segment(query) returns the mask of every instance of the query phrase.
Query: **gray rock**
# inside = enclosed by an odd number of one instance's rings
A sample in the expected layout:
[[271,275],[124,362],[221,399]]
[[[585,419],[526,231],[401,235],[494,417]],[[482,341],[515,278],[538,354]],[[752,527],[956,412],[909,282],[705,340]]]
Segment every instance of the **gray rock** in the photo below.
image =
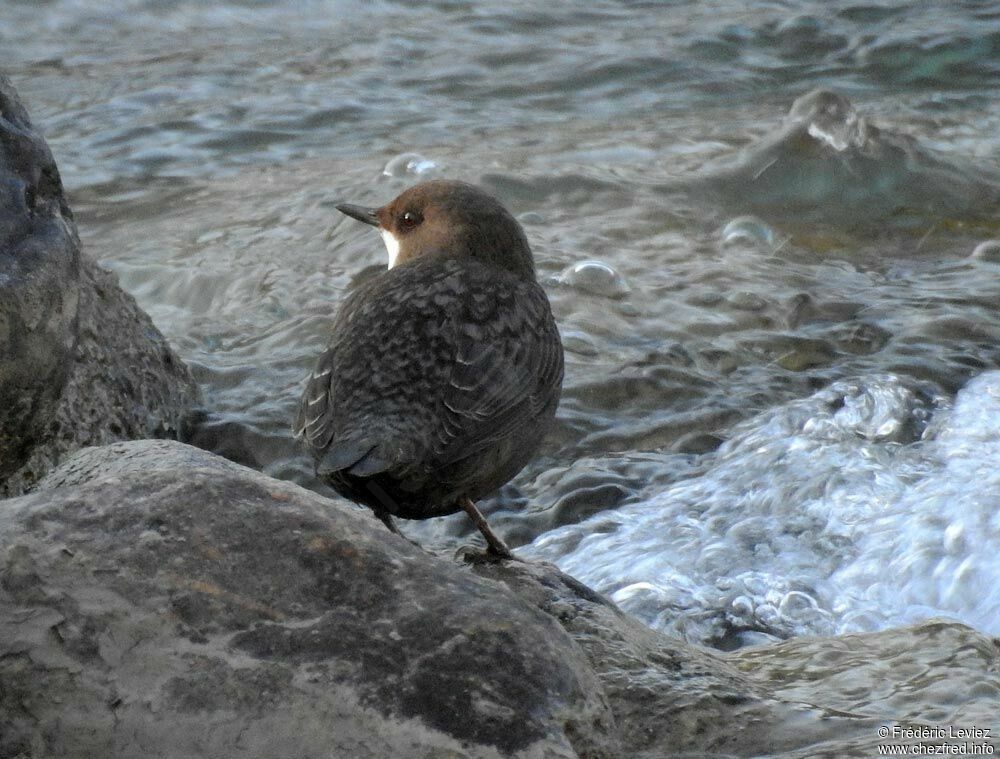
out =
[[830,711],[778,700],[770,687],[743,673],[721,655],[669,637],[648,628],[582,584],[547,564],[507,564],[480,565],[479,574],[504,581],[520,597],[557,618],[572,638],[583,649],[613,712],[616,726],[616,755],[633,759],[659,759],[666,756],[748,756],[777,755],[836,739],[874,737],[877,721],[864,718],[846,719]]
[[36,493],[3,503],[0,521],[0,757],[297,757],[610,757],[614,722],[601,688],[578,647],[551,616],[519,600],[511,590],[423,552],[389,532],[365,513],[177,443],[146,441],[84,451],[50,476]]
[[[894,719],[992,727],[1000,668],[996,644],[959,624],[941,623],[865,636],[801,640],[724,655],[683,643],[646,628],[600,596],[549,564],[457,562],[434,557],[385,530],[367,511],[281,482],[199,450],[170,441],[138,441],[80,451],[42,481],[34,494],[5,502],[0,510],[0,758],[149,757],[351,757],[575,757],[874,756],[879,726]],[[947,681],[974,685],[941,690]],[[900,691],[928,700],[898,699]]]
[[0,75],[0,496],[20,494],[68,453],[81,447],[128,439],[177,436],[186,413],[197,402],[198,390],[189,372],[135,301],[118,287],[116,278],[80,251],[79,240],[53,159],[41,135],[33,128],[9,81]]
[[64,198],[58,170],[43,138],[33,127],[9,80],[0,74],[0,482],[24,464],[54,418],[58,402],[70,372],[75,345],[79,290],[79,242],[71,213]]

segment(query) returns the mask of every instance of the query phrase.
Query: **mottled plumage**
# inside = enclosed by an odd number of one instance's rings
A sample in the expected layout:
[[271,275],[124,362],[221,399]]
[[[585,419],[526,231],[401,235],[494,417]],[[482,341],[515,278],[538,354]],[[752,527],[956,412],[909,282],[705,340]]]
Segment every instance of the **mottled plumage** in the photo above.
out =
[[[470,501],[491,493],[513,477],[532,457],[551,424],[559,398],[563,369],[563,351],[546,295],[535,279],[530,250],[518,223],[494,199],[472,186],[451,181],[420,184],[379,210],[345,206],[344,212],[378,226],[400,245],[395,266],[356,289],[344,302],[333,325],[331,342],[308,379],[295,429],[316,460],[317,472],[341,494],[373,509],[391,528],[391,515],[418,520],[466,509],[474,519],[479,515]],[[502,554],[507,549],[485,528],[492,549]]]

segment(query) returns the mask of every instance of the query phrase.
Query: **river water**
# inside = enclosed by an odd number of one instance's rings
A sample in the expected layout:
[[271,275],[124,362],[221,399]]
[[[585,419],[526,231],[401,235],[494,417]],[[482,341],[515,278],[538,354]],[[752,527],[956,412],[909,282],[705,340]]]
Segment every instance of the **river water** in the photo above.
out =
[[[1000,146],[1000,5],[983,2],[606,2],[546,5],[522,2],[197,2],[52,0],[5,4],[0,32],[8,72],[56,156],[87,250],[118,275],[193,369],[205,392],[206,411],[193,442],[273,474],[322,490],[289,433],[303,378],[323,345],[335,307],[354,283],[386,265],[377,235],[333,210],[338,201],[379,204],[420,178],[454,176],[487,186],[513,210],[527,230],[567,348],[567,372],[558,428],[535,461],[485,507],[493,525],[527,556],[552,560],[655,627],[726,649],[794,636],[877,630],[940,615],[998,636],[1000,629]],[[460,515],[403,527],[427,547],[450,553],[472,536]]]

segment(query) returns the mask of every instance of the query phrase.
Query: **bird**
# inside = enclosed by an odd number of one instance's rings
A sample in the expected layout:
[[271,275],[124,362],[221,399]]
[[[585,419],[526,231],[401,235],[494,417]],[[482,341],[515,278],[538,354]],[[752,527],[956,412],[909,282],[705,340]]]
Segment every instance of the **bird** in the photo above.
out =
[[368,507],[391,531],[401,534],[392,519],[425,519],[465,511],[486,540],[488,554],[507,559],[516,558],[474,503],[502,487],[530,461],[553,424],[561,392],[564,367],[563,347],[547,295],[538,282],[532,253],[522,226],[497,199],[475,185],[453,180],[433,180],[414,185],[377,209],[343,202],[337,210],[379,230],[388,253],[388,267],[346,296],[332,322],[330,341],[307,379],[295,423],[295,433],[314,458],[317,475],[340,495]]

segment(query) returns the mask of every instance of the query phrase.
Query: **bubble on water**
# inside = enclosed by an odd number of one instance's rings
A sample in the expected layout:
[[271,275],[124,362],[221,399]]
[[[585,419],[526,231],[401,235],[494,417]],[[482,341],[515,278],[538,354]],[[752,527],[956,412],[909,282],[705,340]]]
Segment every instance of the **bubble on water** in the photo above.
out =
[[544,224],[545,220],[541,213],[533,211],[529,211],[518,215],[518,221],[523,225],[529,225]]
[[745,311],[759,311],[765,309],[769,303],[763,298],[755,293],[747,291],[737,291],[728,295],[726,299],[729,305],[733,308]]
[[753,618],[754,612],[754,601],[748,596],[742,595],[733,599],[729,605],[729,611],[734,621],[743,621],[747,624]]
[[789,117],[808,124],[807,133],[816,140],[827,145],[841,153],[851,147],[860,148],[866,143],[868,130],[864,119],[860,117],[849,100],[840,94],[818,88],[794,101]]
[[562,271],[557,278],[560,284],[564,284],[586,293],[612,298],[622,298],[630,291],[630,287],[623,276],[610,265],[604,262],[595,260],[586,260],[572,264]]
[[757,606],[755,612],[755,616],[764,626],[773,628],[777,627],[779,621],[780,615],[777,609],[774,605],[765,603]]
[[415,177],[423,179],[429,178],[438,172],[439,167],[437,163],[417,153],[410,152],[398,155],[387,162],[382,172],[383,176],[387,176],[395,178],[404,178]]
[[1000,240],[988,240],[978,244],[971,254],[973,258],[992,263],[1000,263]]
[[724,244],[748,244],[754,246],[765,246],[772,249],[775,245],[776,236],[773,229],[765,222],[756,216],[747,215],[735,218],[725,225],[721,233]]
[[784,595],[779,604],[778,608],[781,615],[786,618],[794,620],[809,621],[821,614],[816,600],[810,595],[801,591],[790,591]]

